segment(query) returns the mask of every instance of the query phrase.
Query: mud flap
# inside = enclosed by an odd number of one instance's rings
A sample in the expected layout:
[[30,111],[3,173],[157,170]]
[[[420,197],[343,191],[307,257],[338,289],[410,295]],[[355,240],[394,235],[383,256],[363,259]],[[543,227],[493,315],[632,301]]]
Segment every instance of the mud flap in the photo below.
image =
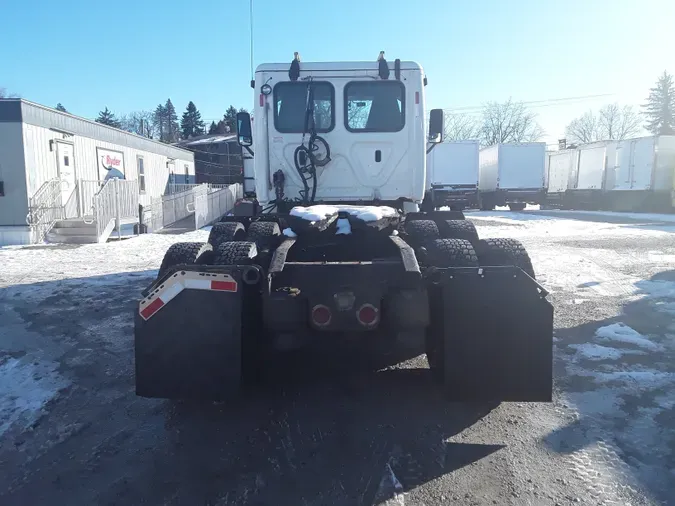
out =
[[502,401],[547,402],[552,400],[553,307],[546,298],[547,292],[524,272],[516,267],[485,267],[442,269],[438,287],[441,295],[432,308],[433,324],[443,337],[444,384],[450,399],[460,401]]
[[242,370],[242,295],[244,288],[239,269],[233,268],[226,272],[178,271],[157,286],[140,302],[135,315],[135,354],[136,394],[145,397],[222,400],[238,392],[241,384]]

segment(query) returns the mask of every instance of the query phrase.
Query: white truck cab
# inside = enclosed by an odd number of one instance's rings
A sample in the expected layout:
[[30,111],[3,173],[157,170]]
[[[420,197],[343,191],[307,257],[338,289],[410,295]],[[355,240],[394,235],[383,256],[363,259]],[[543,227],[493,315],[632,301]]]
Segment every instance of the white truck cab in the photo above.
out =
[[[418,204],[424,199],[426,180],[426,147],[428,139],[425,123],[424,88],[426,81],[422,67],[413,61],[386,62],[382,53],[376,62],[331,62],[301,63],[297,54],[292,63],[271,63],[258,66],[252,86],[255,94],[254,120],[252,128],[249,114],[241,113],[238,119],[239,142],[245,147],[252,145],[256,199],[264,207],[282,209],[276,204],[305,205],[315,203],[341,203],[391,205],[398,202]],[[438,127],[438,112],[442,131],[442,111],[438,110],[429,129],[433,134],[432,142],[440,141],[442,135]]]

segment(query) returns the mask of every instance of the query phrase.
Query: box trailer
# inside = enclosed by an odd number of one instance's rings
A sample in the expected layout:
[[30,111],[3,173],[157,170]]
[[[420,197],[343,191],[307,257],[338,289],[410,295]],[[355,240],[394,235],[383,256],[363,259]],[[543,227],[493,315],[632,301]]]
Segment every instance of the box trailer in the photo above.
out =
[[441,143],[432,148],[427,155],[427,175],[429,188],[425,197],[427,207],[433,206],[433,209],[448,205],[453,210],[476,207],[478,194],[478,172],[479,142],[470,140]]
[[599,209],[604,207],[604,196],[608,185],[613,185],[613,167],[616,154],[617,141],[601,141],[583,145],[576,149],[577,159],[571,170],[568,186],[565,197],[565,206],[569,208],[584,209]]
[[608,192],[608,204],[612,210],[641,210],[658,211],[671,210],[673,202],[673,173],[675,169],[675,135],[663,135],[629,139],[617,143],[615,161],[612,173],[612,184]]
[[548,152],[546,156],[547,173],[546,197],[545,205],[550,207],[565,208],[565,198],[568,187],[570,176],[575,168],[578,158],[578,153],[576,149],[564,149],[566,150]]
[[545,198],[545,169],[546,147],[545,143],[517,143],[499,144],[482,149],[479,154],[479,203],[482,210],[490,210],[497,206],[508,205],[511,210],[523,210],[527,204],[541,204]]

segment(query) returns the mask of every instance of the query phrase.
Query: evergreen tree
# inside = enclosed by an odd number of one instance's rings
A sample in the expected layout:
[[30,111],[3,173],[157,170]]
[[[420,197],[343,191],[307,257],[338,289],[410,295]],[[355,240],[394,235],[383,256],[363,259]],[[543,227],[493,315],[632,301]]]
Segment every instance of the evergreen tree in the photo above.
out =
[[210,135],[216,134],[218,130],[218,126],[213,120],[209,128],[208,133]]
[[[226,111],[224,115],[223,120],[225,126],[229,127],[229,132],[234,133],[236,130],[236,123],[237,109],[231,105]],[[227,129],[225,127],[225,131],[220,133],[227,133]]]
[[67,111],[63,105],[59,102],[56,106],[56,110],[60,111],[61,112],[67,112]]
[[110,112],[106,106],[105,110],[101,111],[95,121],[100,123],[106,125],[117,128],[121,128],[121,125],[119,121],[111,111]]
[[647,118],[647,123],[645,127],[648,131],[654,135],[664,135],[675,134],[675,85],[673,80],[673,76],[664,71],[663,75],[659,77],[656,87],[650,89],[646,104],[642,106],[645,110],[644,114]]
[[164,106],[166,125],[166,138],[165,142],[171,143],[176,142],[179,138],[179,126],[177,114],[175,108],[170,99],[166,99],[168,100]]
[[181,133],[184,140],[199,135],[203,135],[204,131],[204,123],[201,118],[201,114],[191,100],[182,116],[181,123]]
[[157,132],[159,140],[166,143],[166,112],[164,106],[160,103],[156,108],[153,114],[153,122],[156,133]]

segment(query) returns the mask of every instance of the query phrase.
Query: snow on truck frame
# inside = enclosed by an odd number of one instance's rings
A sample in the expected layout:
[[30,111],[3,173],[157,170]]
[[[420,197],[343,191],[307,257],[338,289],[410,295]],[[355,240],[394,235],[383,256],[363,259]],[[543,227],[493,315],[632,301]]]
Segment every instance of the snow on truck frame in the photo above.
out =
[[297,55],[290,64],[261,64],[255,73],[255,133],[248,113],[238,114],[238,141],[254,158],[256,199],[236,205],[234,213],[213,226],[207,243],[177,243],[167,250],[156,279],[144,292],[135,315],[136,394],[144,397],[222,399],[238,393],[258,367],[263,354],[318,341],[340,347],[341,336],[394,341],[398,331],[423,336],[432,377],[453,400],[550,401],[552,392],[552,341],[553,311],[545,290],[537,283],[529,257],[520,243],[509,239],[480,240],[473,225],[459,211],[416,212],[425,194],[425,150],[442,140],[443,112],[431,110],[428,132],[424,120],[424,73],[418,63],[402,61],[387,62],[382,52],[376,62],[301,63]]

